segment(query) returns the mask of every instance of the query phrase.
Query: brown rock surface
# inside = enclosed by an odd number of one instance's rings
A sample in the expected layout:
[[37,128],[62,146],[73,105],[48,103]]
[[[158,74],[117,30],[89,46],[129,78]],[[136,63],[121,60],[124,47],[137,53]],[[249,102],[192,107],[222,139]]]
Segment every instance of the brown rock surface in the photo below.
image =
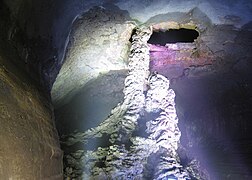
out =
[[53,116],[52,107],[48,100],[34,87],[29,79],[25,79],[25,83],[18,72],[14,73],[10,71],[2,64],[4,60],[2,56],[0,56],[0,125],[1,123],[0,130],[0,179],[30,180],[39,179],[62,179],[62,152],[59,146],[58,137],[53,121]]

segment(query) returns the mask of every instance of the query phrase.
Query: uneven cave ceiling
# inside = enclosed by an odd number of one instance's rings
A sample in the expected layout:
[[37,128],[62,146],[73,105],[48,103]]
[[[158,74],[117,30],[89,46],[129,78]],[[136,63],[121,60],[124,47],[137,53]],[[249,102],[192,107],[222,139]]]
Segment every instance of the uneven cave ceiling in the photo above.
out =
[[[16,48],[21,60],[26,63],[22,65],[23,67],[33,74],[33,78],[38,80],[43,85],[45,89],[51,89],[53,83],[64,60],[63,57],[66,47],[67,39],[71,28],[71,24],[78,15],[88,11],[93,6],[100,5],[108,9],[121,9],[133,19],[139,22],[148,24],[171,21],[179,21],[184,18],[189,16],[194,8],[198,8],[199,11],[204,12],[205,16],[203,21],[209,20],[212,24],[219,25],[223,24],[228,25],[232,25],[237,28],[240,28],[251,21],[251,3],[245,0],[239,1],[234,0],[230,1],[226,0],[221,2],[216,0],[200,1],[201,0],[184,1],[182,0],[178,1],[172,0],[167,2],[166,0],[153,1],[145,0],[147,1],[101,0],[90,1],[84,0],[72,0],[74,1],[60,0],[34,1],[30,0],[22,1],[18,0],[12,1],[4,0],[1,4],[3,21],[5,25],[0,29],[9,38]],[[21,36],[26,38],[20,38]]]
[[[97,18],[93,20],[91,24],[87,22],[92,16],[92,11],[85,12],[73,25],[69,38],[70,45],[68,47],[65,52],[67,57],[62,61],[66,62],[61,69],[52,89],[52,96],[53,100],[56,104],[66,100],[61,99],[67,94],[70,97],[89,80],[96,77],[99,73],[103,73],[112,70],[118,70],[123,69],[127,63],[127,50],[129,45],[128,41],[130,33],[135,25],[129,22],[130,18],[135,18],[140,20],[142,18],[137,16],[139,14],[129,13],[130,11],[121,10],[120,8],[124,9],[132,2],[124,3],[117,2],[115,5],[111,4],[104,4],[103,7],[109,11],[114,12],[114,16],[112,19],[116,17],[116,19],[109,21],[110,23],[106,24],[106,16],[111,16],[105,13],[104,16],[99,18],[102,13],[96,13]],[[229,15],[232,12],[227,11],[224,17],[228,19],[227,21],[216,21],[217,16],[219,17],[222,12],[218,12],[218,8],[216,8],[216,14],[206,14],[206,7],[201,4],[196,6],[193,2],[189,5],[193,6],[186,13],[182,7],[175,9],[170,9],[164,14],[160,14],[160,11],[155,8],[164,5],[160,2],[155,2],[155,6],[151,3],[145,5],[148,7],[140,9],[154,8],[148,12],[144,12],[146,17],[151,14],[156,13],[156,15],[146,19],[145,25],[153,25],[154,29],[166,30],[171,29],[187,28],[192,30],[197,28],[197,31],[204,33],[213,26],[229,25],[235,28],[241,27],[242,20],[238,23],[237,19]],[[176,68],[179,72],[191,65],[199,66],[212,64],[209,59],[212,52],[207,47],[203,47],[205,43],[198,43],[202,40],[200,38],[197,44],[202,50],[197,59],[192,63],[189,62],[186,66]],[[118,24],[114,26],[117,33],[117,37],[107,36],[108,32],[109,34],[108,26],[113,26],[113,22]],[[112,59],[106,55],[110,51],[107,44],[111,44],[108,46],[113,49],[113,45],[121,49],[115,52],[121,54],[114,54]],[[223,43],[230,42],[236,37],[231,37],[223,36]],[[121,31],[119,23],[124,24],[128,27],[122,27],[125,31],[122,37],[118,31]],[[100,53],[101,55],[94,64],[92,58],[95,53]],[[88,63],[88,68],[93,68],[94,70],[83,69],[82,59],[85,59],[83,61]],[[105,62],[108,58],[110,62],[109,64],[104,63],[99,65],[97,62]],[[86,76],[74,75],[79,72],[86,73]],[[114,42],[120,42],[119,46],[109,41],[114,38]],[[85,37],[92,37],[96,41],[89,40]],[[67,59],[78,59],[79,62],[70,60]],[[71,63],[73,67],[69,69],[69,63]],[[75,83],[78,88],[74,88],[73,83]],[[103,49],[99,44],[99,43],[103,43]],[[215,38],[208,40],[214,42]],[[90,42],[88,46],[84,43]],[[108,37],[108,41],[103,38]],[[93,25],[99,23],[99,26]],[[76,40],[72,39],[77,36]],[[170,5],[174,5],[172,1]],[[215,6],[215,2],[211,2]],[[95,32],[91,32],[93,28]],[[65,83],[63,82],[69,81],[69,83]],[[71,44],[76,42],[76,45]],[[181,75],[181,72],[176,75]],[[195,53],[197,57],[197,50]],[[116,22],[118,19],[120,22]],[[185,54],[181,56],[187,56]]]

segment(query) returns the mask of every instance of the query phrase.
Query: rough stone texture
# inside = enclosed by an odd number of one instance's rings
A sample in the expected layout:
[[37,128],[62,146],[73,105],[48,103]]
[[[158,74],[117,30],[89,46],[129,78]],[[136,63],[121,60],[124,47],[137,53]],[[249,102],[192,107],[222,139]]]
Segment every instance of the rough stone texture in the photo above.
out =
[[[199,164],[195,159],[187,168],[182,166],[177,152],[180,138],[180,132],[177,125],[178,121],[176,113],[174,100],[175,96],[173,90],[169,89],[169,81],[162,75],[155,75],[150,76],[148,82],[149,70],[149,49],[147,41],[151,33],[150,29],[136,30],[136,34],[132,36],[132,42],[131,53],[129,57],[129,71],[125,80],[124,95],[124,101],[111,111],[111,115],[103,122],[99,126],[90,129],[84,132],[76,132],[64,137],[64,145],[71,149],[77,143],[84,143],[77,150],[65,155],[65,177],[76,179],[154,179],[159,180],[165,178],[190,179],[190,178],[205,179],[209,178],[201,172]],[[140,128],[139,121],[147,126]],[[94,144],[91,147],[87,144]],[[158,117],[154,118],[155,113]]]
[[[161,179],[169,177],[179,179],[189,179],[189,174],[183,168],[180,162],[177,152],[178,147],[181,133],[177,125],[178,121],[176,112],[174,98],[175,100],[175,94],[173,90],[169,88],[170,84],[168,79],[161,75],[152,75],[149,80],[149,88],[146,95],[146,101],[145,110],[149,113],[157,113],[159,114],[157,118],[152,119],[146,123],[146,132],[149,134],[148,138],[156,141],[156,144],[162,151],[159,162],[156,164],[155,171],[154,179]],[[196,178],[202,178],[200,176]]]
[[195,0],[186,1],[184,0],[148,0],[144,1],[126,0],[121,0],[116,3],[121,9],[128,10],[132,18],[144,22],[148,21],[152,17],[164,14],[171,13],[186,13],[190,12],[193,8],[198,8],[208,16],[214,24],[226,24],[233,25],[237,27],[240,27],[245,24],[251,21],[251,2],[244,0],[239,1],[233,0],[232,1],[226,0],[221,1],[215,0],[205,0],[207,1]]
[[99,74],[106,73],[111,70],[118,70],[126,68],[129,41],[134,25],[125,21],[130,19],[124,14],[125,12],[119,10],[115,11],[110,10],[110,11],[100,7],[95,7],[77,19],[73,26],[67,51],[65,57],[65,62],[61,69],[53,86],[52,93],[53,100],[55,105],[64,102],[64,98],[71,97],[82,87],[89,81],[98,77]]
[[[24,29],[32,33],[32,31],[38,32],[37,26],[33,26],[33,31],[27,27],[34,23],[26,19],[27,17],[34,18],[35,16],[30,15],[31,11],[25,11],[32,9],[31,5],[33,1],[15,1],[0,1],[0,80],[0,144],[0,179],[34,180],[35,179],[63,179],[63,154],[60,148],[58,135],[54,123],[53,109],[49,95],[44,92],[45,87],[39,86],[38,82],[43,81],[43,78],[40,79],[37,73],[41,73],[40,70],[36,57],[44,58],[38,51],[40,47],[46,50],[50,49],[47,45],[48,41],[41,42],[39,39],[29,39]],[[30,74],[25,73],[26,69]],[[47,57],[51,55],[48,52]]]
[[41,88],[45,89],[49,92],[50,86],[47,86],[52,83],[53,76],[56,76],[57,70],[56,65],[57,67],[56,49],[53,47],[51,33],[51,27],[52,21],[48,20],[53,13],[52,9],[55,7],[53,2],[45,1],[38,1],[26,0],[24,1],[20,0],[8,1],[4,0],[0,2],[1,10],[1,19],[0,17],[1,27],[0,26],[1,35],[0,46],[7,51],[11,46],[12,54],[16,54],[17,58],[10,58],[10,60],[22,69],[28,72],[33,80],[41,84]]
[[62,168],[62,152],[59,145],[58,135],[54,123],[53,110],[49,100],[42,94],[44,93],[38,91],[29,77],[20,72],[23,72],[14,67],[10,68],[10,64],[6,58],[1,55],[0,58],[0,136],[0,175],[1,179],[33,180],[36,179],[62,179],[63,175]]
[[[147,24],[158,24],[154,27],[176,28],[183,27],[196,28],[200,31],[200,36],[194,44],[186,46],[186,44],[166,45],[172,54],[175,50],[183,52],[174,57],[181,57],[182,59],[175,59],[171,56],[166,60],[158,69],[157,65],[155,70],[168,77],[173,77],[172,86],[176,92],[177,96],[177,105],[182,133],[182,143],[187,149],[190,157],[195,157],[199,158],[201,163],[209,170],[211,179],[230,179],[235,178],[242,179],[251,178],[251,146],[249,144],[251,140],[249,130],[251,126],[249,122],[251,118],[251,70],[251,65],[250,61],[251,57],[251,23],[246,24],[240,29],[231,25],[216,25],[212,24],[212,19],[208,18],[200,9],[195,8],[187,13],[168,13],[151,18]],[[190,167],[186,169],[193,174],[197,174],[197,170],[192,170],[195,165],[197,168],[197,162],[192,161]],[[159,154],[149,159],[152,163],[152,158],[159,157]],[[97,140],[98,145],[102,140]],[[159,22],[166,21],[160,25]],[[107,146],[106,142],[101,144]],[[173,68],[173,73],[169,70]],[[100,151],[108,151],[104,149]],[[191,52],[196,49],[197,51]]]
[[139,0],[135,1],[117,0],[66,0],[47,0],[43,1],[25,0],[3,0],[1,3],[1,19],[5,19],[6,23],[1,28],[5,29],[3,37],[11,40],[9,41],[17,47],[17,52],[21,58],[23,68],[27,70],[34,78],[42,84],[44,88],[50,90],[55,79],[63,63],[63,58],[66,45],[66,40],[69,34],[73,20],[80,14],[87,11],[94,6],[101,6],[112,9],[119,8],[127,10],[132,18],[138,21],[146,22],[151,18],[166,14],[171,16],[165,19],[161,18],[159,22],[164,22],[174,18],[181,13],[189,15],[192,9],[197,8],[206,14],[214,24],[227,24],[239,27],[251,21],[251,1],[243,0],[225,0],[221,1],[215,0],[207,0],[203,1],[199,0],[156,0]]
[[[74,158],[70,155],[66,155],[66,177],[77,178],[93,178],[97,179],[110,178],[114,179],[141,178],[143,174],[142,162],[144,157],[140,155],[132,156],[136,152],[140,152],[132,150],[131,154],[127,148],[128,144],[135,140],[130,140],[133,132],[136,128],[140,113],[143,112],[145,102],[144,91],[146,88],[147,79],[149,74],[149,49],[147,45],[147,42],[151,34],[151,29],[143,29],[141,30],[137,30],[136,34],[132,37],[131,53],[129,57],[129,69],[128,74],[125,80],[124,95],[124,101],[112,110],[111,114],[108,119],[107,119],[97,127],[91,129],[83,133],[75,133],[67,137],[66,145],[70,146],[78,142],[85,142],[98,137],[104,138],[106,133],[109,138],[108,143],[111,144],[106,147],[95,147],[95,151],[87,151],[78,159]],[[138,148],[136,143],[132,148]],[[103,165],[98,165],[100,160]],[[83,167],[82,163],[88,166]]]
[[[186,3],[180,0],[181,5],[177,6],[177,2],[173,1],[166,2],[162,1],[152,2],[154,1],[145,1],[141,3],[144,8],[140,8],[137,14],[144,11],[144,18],[147,24],[152,24],[170,21],[170,26],[173,25],[175,27],[181,27],[181,23],[185,25],[182,27],[189,27],[191,28],[197,24],[197,28],[201,31],[205,30],[206,26],[212,23],[223,24],[236,25],[239,27],[250,20],[244,16],[238,24],[234,23],[228,23],[220,21],[215,20],[222,17],[231,17],[232,11],[232,6],[225,11],[221,11],[217,7],[218,5],[223,6],[216,1],[210,2],[205,2],[191,1],[190,3]],[[81,53],[76,52],[71,52],[72,50],[68,51],[67,56],[73,57],[74,63],[70,63],[67,59],[71,59],[66,56],[65,61],[68,61],[64,66],[55,84],[52,92],[52,96],[57,105],[65,94],[69,94],[70,97],[73,93],[72,90],[72,85],[66,88],[65,93],[59,91],[59,89],[65,89],[59,84],[64,84],[62,79],[61,81],[59,77],[60,76],[64,77],[67,76],[69,77],[70,84],[76,84],[77,87],[84,85],[87,80],[92,77],[97,77],[97,75],[100,71],[104,71],[105,66],[109,66],[113,69],[123,68],[122,59],[118,58],[121,63],[109,63],[105,65],[103,63],[100,67],[98,61],[95,67],[96,69],[94,75],[90,74],[91,70],[89,67],[93,68],[93,65],[90,66],[88,55],[84,58],[88,65],[83,72],[89,72],[82,76],[83,80],[79,80],[81,78],[75,74],[82,68],[83,64],[78,64],[81,63],[77,59],[82,56]],[[82,32],[85,28],[86,33],[90,33],[87,31],[97,31],[101,26],[91,25],[103,20],[98,17],[96,20],[92,20],[92,22],[77,20],[74,26],[75,26],[70,38],[71,40],[76,32],[77,43],[72,43],[70,49],[80,49],[84,48],[79,46],[78,41],[84,44],[81,39],[77,34]],[[142,16],[135,16],[134,10],[139,7],[140,3],[133,3],[135,5],[128,6],[133,2],[118,1],[116,4],[120,7],[129,11],[130,12],[130,16],[139,20]],[[109,11],[118,11],[115,13],[121,12],[126,13],[118,9],[112,4],[106,3],[101,6],[104,7]],[[208,14],[208,11],[206,11],[207,4],[210,4],[217,13],[215,14],[212,13]],[[243,13],[246,12],[249,14],[248,10],[244,5],[244,7],[239,4],[240,8],[238,10],[243,9]],[[85,50],[84,53],[92,55],[92,52],[89,51],[89,47],[84,47]],[[91,5],[86,2],[83,2],[83,8],[86,4],[88,8]],[[160,14],[160,6],[163,11],[166,13]],[[100,55],[97,61],[104,59]],[[88,25],[88,27],[82,28],[83,24]],[[98,47],[96,52],[101,53]],[[114,35],[109,38],[114,40]],[[82,25],[75,25],[79,23],[77,22],[82,23]],[[146,8],[151,10],[147,12],[145,8]],[[120,53],[121,50],[117,50],[116,52]],[[81,67],[76,68],[77,64]],[[75,2],[73,6],[79,3]],[[241,13],[239,10],[235,13]],[[99,36],[99,32],[97,32],[97,37]],[[222,14],[218,17],[215,17],[219,15],[217,14]],[[112,58],[114,62],[116,58]],[[176,6],[176,13],[172,13],[175,11]],[[102,53],[105,56],[104,50]],[[90,11],[89,14],[94,13]],[[95,37],[96,41],[99,39]],[[70,67],[72,68],[66,68],[66,66]],[[67,13],[70,13],[70,9]],[[77,54],[73,56],[74,53]],[[189,5],[188,7],[185,5]],[[155,11],[159,10],[158,12]]]
[[[182,143],[193,156],[199,157],[200,161],[210,170],[211,179],[251,179],[251,160],[251,146],[249,145],[251,141],[251,134],[249,130],[251,126],[250,122],[251,118],[252,100],[251,92],[252,82],[250,70],[252,66],[250,62],[251,58],[251,22],[240,29],[235,28],[231,26],[208,25],[201,33],[199,38],[194,42],[199,57],[206,57],[210,60],[207,64],[191,55],[189,57],[196,61],[179,61],[175,62],[173,58],[182,55],[181,50],[185,49],[185,46],[173,45],[179,49],[174,49],[168,44],[168,51],[162,50],[153,55],[153,69],[150,71],[156,71],[167,77],[173,77],[172,87],[175,91],[177,96],[176,101],[181,130],[184,134],[182,137]],[[184,70],[184,66],[189,63],[193,64]],[[170,71],[166,71],[166,69],[175,69],[174,72]]]
[[[172,25],[177,28],[178,23],[189,23],[191,19],[203,36],[197,44],[210,55],[215,55],[215,66],[192,66],[185,70],[183,75],[173,80],[171,84],[177,95],[177,107],[181,125],[187,128],[180,128],[187,138],[182,143],[195,154],[203,157],[203,162],[214,167],[213,174],[217,175],[215,179],[251,179],[251,140],[251,95],[252,89],[251,76],[251,16],[251,1],[243,0],[205,1],[197,0],[186,1],[180,0],[133,1],[119,0],[110,2],[109,7],[115,3],[121,8],[129,11],[132,18],[151,24],[163,22],[162,26]],[[8,61],[14,61],[16,67],[26,69],[33,78],[40,82],[49,90],[63,62],[62,58],[65,48],[65,40],[68,36],[73,19],[80,13],[87,11],[95,5],[101,5],[106,0],[49,0],[43,1],[21,0],[5,0],[0,2],[0,29],[1,33],[0,44],[2,50],[10,57],[17,53],[20,58],[8,58]],[[15,51],[8,51],[13,44]],[[201,152],[207,152],[204,157]],[[211,162],[207,157],[213,157]],[[181,74],[184,69],[177,73]],[[199,147],[200,151],[194,148]]]

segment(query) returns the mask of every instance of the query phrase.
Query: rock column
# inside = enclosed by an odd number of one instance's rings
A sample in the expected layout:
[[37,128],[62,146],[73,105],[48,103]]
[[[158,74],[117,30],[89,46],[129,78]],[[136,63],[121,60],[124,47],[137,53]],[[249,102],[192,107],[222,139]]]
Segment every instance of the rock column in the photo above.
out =
[[189,179],[189,176],[187,172],[182,169],[184,168],[180,165],[179,158],[177,152],[179,142],[181,133],[177,125],[178,121],[176,112],[174,98],[175,100],[175,94],[173,90],[169,88],[169,80],[163,76],[158,74],[155,74],[150,77],[149,84],[149,89],[147,93],[146,102],[146,111],[149,113],[159,113],[158,117],[151,120],[146,123],[147,128],[146,132],[150,134],[148,138],[155,141],[160,153],[159,161],[155,170],[155,179],[159,180],[167,177],[179,179]]
[[[183,180],[190,179],[194,170],[181,166],[177,151],[181,134],[178,127],[178,120],[175,107],[175,93],[169,86],[169,80],[163,76],[158,74],[149,75],[149,48],[147,42],[152,32],[151,28],[144,29],[137,29],[135,33],[132,37],[132,42],[131,53],[129,57],[128,74],[125,80],[124,95],[124,101],[112,110],[110,116],[102,123],[97,127],[90,129],[83,133],[74,133],[67,137],[64,145],[71,146],[77,143],[83,143],[83,148],[75,152],[65,156],[65,178],[96,179],[154,179],[158,180],[165,179],[172,179]],[[145,127],[142,130],[141,125]]]

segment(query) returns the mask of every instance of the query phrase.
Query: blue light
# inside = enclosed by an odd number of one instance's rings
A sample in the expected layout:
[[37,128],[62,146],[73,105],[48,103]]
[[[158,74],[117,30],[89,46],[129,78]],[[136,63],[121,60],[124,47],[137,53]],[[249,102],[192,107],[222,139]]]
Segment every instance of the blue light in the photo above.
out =
[[169,178],[166,180],[178,180],[175,178]]
[[177,178],[173,177],[166,177],[162,180],[177,180]]

